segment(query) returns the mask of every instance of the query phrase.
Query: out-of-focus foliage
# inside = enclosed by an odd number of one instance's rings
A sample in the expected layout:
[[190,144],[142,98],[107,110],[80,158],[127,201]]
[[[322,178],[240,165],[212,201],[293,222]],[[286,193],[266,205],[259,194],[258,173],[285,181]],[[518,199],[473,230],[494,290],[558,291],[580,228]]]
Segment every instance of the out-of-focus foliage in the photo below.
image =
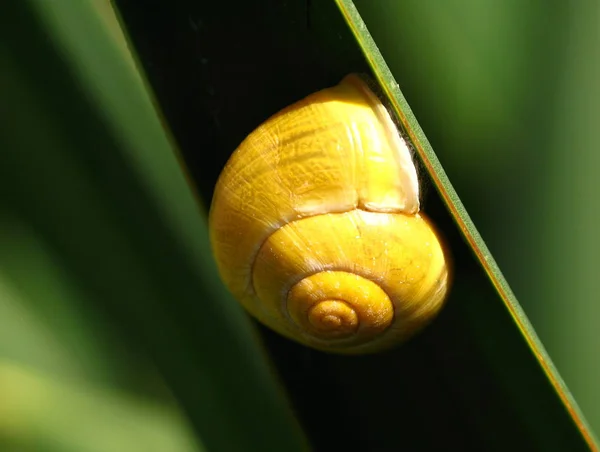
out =
[[441,3],[410,1],[403,2],[356,0],[356,4],[454,186],[557,367],[595,431],[600,430],[600,342],[596,333],[600,320],[600,305],[596,291],[596,272],[600,265],[600,240],[594,232],[600,229],[600,205],[595,200],[600,190],[596,168],[600,167],[600,52],[600,7],[597,2],[560,3],[550,8],[547,2],[453,0]]
[[7,3],[0,18],[0,124],[0,329],[0,434],[1,450],[101,451],[201,451],[203,445],[212,450],[303,450],[303,436],[284,400],[247,317],[222,289],[211,261],[205,219],[176,154],[170,138],[128,48],[111,4],[105,1],[51,2],[40,0]]

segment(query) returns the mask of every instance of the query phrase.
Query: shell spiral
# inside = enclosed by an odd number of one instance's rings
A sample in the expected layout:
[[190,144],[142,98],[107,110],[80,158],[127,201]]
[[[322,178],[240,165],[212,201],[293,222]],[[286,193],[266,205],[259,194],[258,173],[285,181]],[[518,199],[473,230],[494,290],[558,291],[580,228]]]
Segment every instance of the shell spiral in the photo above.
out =
[[209,215],[211,243],[221,277],[231,292],[252,315],[265,325],[287,337],[320,350],[339,353],[367,353],[388,348],[407,339],[433,319],[443,305],[448,289],[448,265],[442,244],[432,225],[419,211],[419,185],[416,170],[409,150],[384,106],[357,75],[348,75],[336,86],[319,91],[275,114],[248,136],[232,155],[218,180]]

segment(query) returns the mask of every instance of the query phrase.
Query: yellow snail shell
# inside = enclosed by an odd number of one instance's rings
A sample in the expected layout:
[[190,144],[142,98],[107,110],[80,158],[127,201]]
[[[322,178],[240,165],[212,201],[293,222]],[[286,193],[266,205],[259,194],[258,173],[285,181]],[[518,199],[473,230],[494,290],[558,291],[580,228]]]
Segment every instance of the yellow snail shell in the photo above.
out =
[[231,292],[252,315],[264,324],[288,338],[323,351],[350,354],[373,352],[388,348],[407,339],[430,321],[442,307],[448,288],[448,267],[441,242],[431,225],[419,212],[419,182],[410,151],[383,104],[359,76],[349,75],[336,86],[317,92],[275,114],[248,136],[230,158],[217,183],[209,215],[211,243],[221,277]]

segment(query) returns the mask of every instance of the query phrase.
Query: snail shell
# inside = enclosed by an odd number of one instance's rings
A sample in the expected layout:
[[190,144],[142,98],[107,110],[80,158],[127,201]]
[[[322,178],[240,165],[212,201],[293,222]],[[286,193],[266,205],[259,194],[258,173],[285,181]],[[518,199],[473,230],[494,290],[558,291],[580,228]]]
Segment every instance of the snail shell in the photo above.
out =
[[256,319],[286,337],[320,350],[339,353],[365,353],[383,350],[407,339],[430,321],[442,307],[448,288],[448,268],[442,244],[430,223],[419,212],[419,182],[410,151],[383,104],[358,75],[348,75],[336,86],[317,92],[275,114],[248,136],[230,158],[217,183],[209,215],[211,243],[221,277],[231,292]]

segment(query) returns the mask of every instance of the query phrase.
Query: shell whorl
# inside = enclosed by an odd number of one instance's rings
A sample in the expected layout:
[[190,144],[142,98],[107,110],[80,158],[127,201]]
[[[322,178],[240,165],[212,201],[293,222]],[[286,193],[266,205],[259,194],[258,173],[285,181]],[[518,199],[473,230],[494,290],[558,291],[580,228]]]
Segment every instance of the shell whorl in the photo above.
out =
[[[422,216],[397,213],[371,212],[357,209],[346,212],[319,215],[298,220],[281,227],[265,241],[254,262],[252,274],[253,289],[261,307],[257,317],[284,335],[297,339],[316,348],[344,353],[360,353],[374,348],[383,349],[409,337],[424,326],[440,308],[446,292],[448,274],[442,247],[429,223]],[[320,332],[308,327],[311,323],[310,309],[322,301],[340,300],[357,314],[357,323],[353,334],[336,333],[341,329],[347,332],[352,324],[339,328],[332,322]],[[352,316],[346,310],[340,309],[339,317]]]
[[209,227],[213,249],[222,279],[236,298],[260,321],[283,335],[315,348],[343,353],[360,353],[385,348],[408,337],[427,323],[441,307],[447,290],[448,273],[443,249],[432,227],[419,213],[419,191],[417,175],[409,150],[381,102],[357,76],[350,75],[337,86],[316,93],[276,114],[256,129],[233,154],[218,181],[209,217]]
[[293,286],[288,294],[286,307],[291,317],[306,335],[326,341],[352,339],[353,343],[362,336],[368,339],[386,330],[392,324],[394,313],[393,304],[385,292],[375,283],[357,274],[341,271],[324,271],[305,277]]

